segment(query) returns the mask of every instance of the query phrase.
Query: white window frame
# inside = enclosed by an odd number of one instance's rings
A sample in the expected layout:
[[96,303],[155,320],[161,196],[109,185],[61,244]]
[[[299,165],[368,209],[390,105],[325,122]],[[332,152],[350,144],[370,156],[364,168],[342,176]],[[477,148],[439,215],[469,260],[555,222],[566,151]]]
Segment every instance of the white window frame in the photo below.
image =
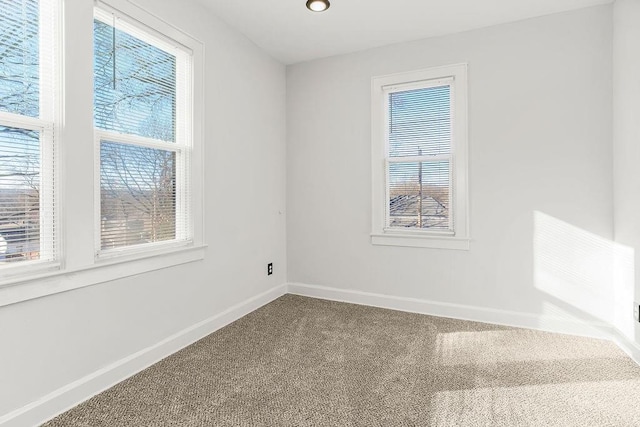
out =
[[[371,97],[372,173],[372,223],[371,242],[375,245],[381,245],[469,250],[468,153],[467,64],[456,64],[372,78]],[[389,204],[388,166],[390,162],[436,160],[434,156],[421,156],[390,158],[389,154],[388,127],[388,101],[390,93],[414,89],[441,86],[448,83],[451,87],[452,139],[450,155],[437,157],[450,161],[450,193],[452,197],[450,211],[450,221],[453,226],[453,231],[436,231],[425,229],[392,227],[388,226]]]
[[[182,108],[176,108],[176,126],[175,141],[169,142],[131,134],[126,134],[94,128],[95,160],[94,185],[95,256],[97,260],[140,255],[165,251],[178,247],[193,245],[193,217],[191,213],[190,199],[187,195],[191,193],[190,179],[193,144],[193,122],[186,123],[193,115],[193,85],[191,81],[191,69],[193,69],[193,54],[192,49],[135,19],[104,3],[100,2],[94,6],[94,18],[108,25],[114,25],[114,19],[119,29],[163,51],[174,55],[176,59],[176,104]],[[176,234],[175,239],[164,241],[106,249],[101,248],[102,241],[101,236],[101,142],[107,142],[168,151],[175,153],[176,169]]]
[[0,125],[34,131],[40,133],[40,209],[40,259],[10,263],[0,266],[0,276],[10,280],[25,274],[39,273],[60,268],[60,242],[58,230],[59,219],[58,198],[59,189],[58,162],[58,147],[61,104],[60,87],[60,55],[61,25],[60,15],[61,5],[60,0],[38,1],[39,11],[39,113],[38,118],[0,111]]

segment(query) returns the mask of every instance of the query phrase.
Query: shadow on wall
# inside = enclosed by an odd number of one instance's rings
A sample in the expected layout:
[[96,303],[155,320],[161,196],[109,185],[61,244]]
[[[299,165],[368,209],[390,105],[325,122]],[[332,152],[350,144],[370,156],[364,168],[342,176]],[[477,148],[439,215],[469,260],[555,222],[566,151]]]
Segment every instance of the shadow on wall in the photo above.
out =
[[543,306],[543,313],[552,317],[571,317],[593,323],[605,322],[614,326],[627,337],[634,339],[634,316],[633,312],[634,292],[634,250],[597,235],[541,212],[534,211],[533,259],[535,288],[551,297]]

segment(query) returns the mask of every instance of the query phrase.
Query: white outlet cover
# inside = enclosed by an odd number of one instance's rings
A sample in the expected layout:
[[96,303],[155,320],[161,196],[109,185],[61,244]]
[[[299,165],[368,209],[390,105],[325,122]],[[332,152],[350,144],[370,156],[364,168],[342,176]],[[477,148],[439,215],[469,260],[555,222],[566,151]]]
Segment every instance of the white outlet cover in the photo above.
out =
[[640,322],[640,306],[638,302],[634,302],[634,319],[639,322]]

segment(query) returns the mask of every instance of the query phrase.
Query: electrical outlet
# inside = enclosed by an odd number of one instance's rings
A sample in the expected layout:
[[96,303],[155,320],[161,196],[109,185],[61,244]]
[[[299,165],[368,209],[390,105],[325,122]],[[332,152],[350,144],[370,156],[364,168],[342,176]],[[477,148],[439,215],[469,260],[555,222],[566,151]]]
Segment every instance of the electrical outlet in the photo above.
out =
[[638,322],[640,322],[640,305],[638,302],[634,302],[634,319]]
[[267,270],[267,275],[272,275],[273,273],[273,263],[268,263]]

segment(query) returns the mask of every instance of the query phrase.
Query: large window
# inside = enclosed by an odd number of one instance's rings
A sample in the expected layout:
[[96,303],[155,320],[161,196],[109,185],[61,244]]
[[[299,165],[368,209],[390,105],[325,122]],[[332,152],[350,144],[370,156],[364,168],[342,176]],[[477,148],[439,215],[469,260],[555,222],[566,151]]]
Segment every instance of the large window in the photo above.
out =
[[97,0],[86,7],[61,7],[64,0],[0,0],[0,306],[203,259],[205,254],[204,235],[203,161],[204,45],[172,24],[127,0]]
[[51,262],[57,258],[55,197],[56,187],[54,160],[55,156],[55,86],[57,37],[54,1],[22,0],[0,0],[0,116],[0,272],[7,275],[29,266]]
[[124,251],[149,249],[189,241],[192,235],[189,208],[190,191],[189,176],[191,148],[191,52],[177,43],[167,39],[148,29],[128,21],[114,12],[96,8],[94,26],[94,121],[97,149],[99,153],[97,192],[98,221],[96,228],[98,255],[118,254]]
[[373,228],[372,243],[377,244],[453,248],[468,248],[468,240],[466,183],[467,178],[466,105],[466,67],[461,65],[374,78],[372,95],[374,199],[373,206]]

